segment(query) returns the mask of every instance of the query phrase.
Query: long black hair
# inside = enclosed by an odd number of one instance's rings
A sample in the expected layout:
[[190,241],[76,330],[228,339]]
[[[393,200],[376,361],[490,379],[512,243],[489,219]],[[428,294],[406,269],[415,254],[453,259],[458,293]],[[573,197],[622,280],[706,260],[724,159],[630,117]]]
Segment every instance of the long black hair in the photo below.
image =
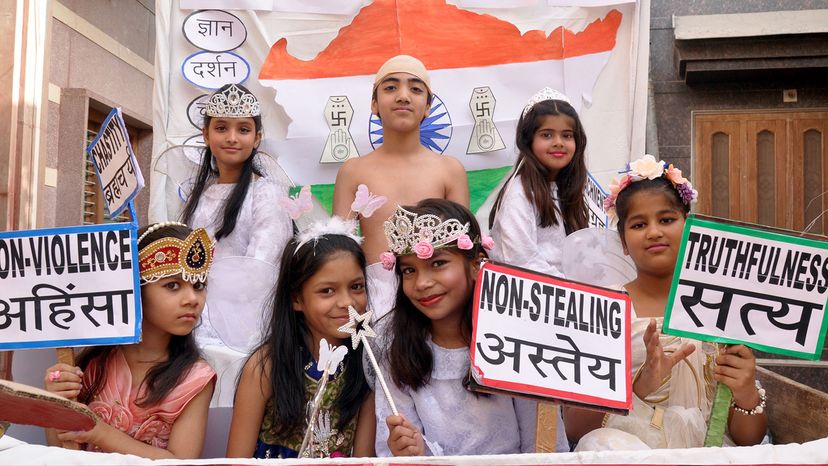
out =
[[[562,222],[568,234],[588,226],[587,206],[583,196],[588,174],[585,158],[585,151],[587,143],[586,134],[576,111],[570,104],[560,100],[546,100],[537,103],[524,115],[518,121],[516,135],[516,147],[519,153],[515,165],[516,169],[509,177],[520,175],[525,195],[533,204],[539,216],[539,226],[546,227],[557,225]],[[562,116],[570,117],[574,123],[575,152],[569,164],[560,170],[555,180],[557,186],[560,205],[560,212],[552,197],[547,168],[543,166],[533,153],[532,146],[535,134],[546,116]],[[493,224],[509,184],[507,182],[499,191],[489,217],[489,229]]]
[[[427,316],[417,309],[406,295],[401,284],[398,288],[395,309],[391,317],[392,339],[388,353],[392,379],[396,385],[409,387],[414,391],[430,383],[434,362],[433,352],[427,342],[430,335],[432,322]],[[413,206],[402,207],[417,215],[431,214],[435,215],[444,221],[452,218],[459,220],[462,224],[469,223],[470,227],[467,233],[474,243],[470,250],[462,250],[456,247],[445,247],[444,249],[461,256],[469,263],[480,260],[481,255],[487,257],[481,245],[482,238],[479,225],[474,216],[467,208],[452,201],[441,199],[426,199]],[[469,296],[463,311],[460,332],[467,343],[471,342],[472,326],[472,306],[474,277],[469,273],[467,267],[468,290]],[[402,276],[398,260],[395,268],[397,275]]]
[[[254,160],[259,148],[254,147],[250,155],[243,164],[239,179],[223,206],[221,213],[222,222],[215,235],[216,240],[229,235],[235,228],[238,216],[254,176],[264,176],[263,172],[255,165]],[[199,201],[209,182],[218,177],[219,173],[212,163],[213,155],[208,143],[205,148],[195,183],[186,203],[181,215],[181,221],[188,224],[191,222]],[[259,134],[262,130],[262,123],[261,116],[253,117],[256,133]],[[204,127],[209,128],[212,117],[205,115],[204,120]],[[232,84],[227,84],[218,89],[216,93],[224,92]],[[242,92],[251,93],[243,85],[235,84]]]
[[[309,346],[310,332],[303,314],[294,310],[293,297],[301,293],[303,285],[334,255],[344,253],[349,254],[356,259],[361,269],[365,271],[366,261],[362,248],[350,237],[337,234],[327,234],[314,241],[300,245],[295,238],[289,242],[282,256],[279,277],[271,303],[271,312],[267,333],[261,344],[253,354],[263,349],[263,357],[259,360],[263,371],[269,370],[273,396],[273,414],[275,435],[289,434],[304,426],[306,404],[304,366],[312,356]],[[362,367],[362,346],[356,351],[350,351],[345,359],[344,386],[335,404],[340,414],[338,429],[342,430],[358,412],[371,389],[365,379]]]
[[[136,405],[143,407],[152,406],[162,401],[186,376],[191,368],[201,358],[192,332],[185,335],[172,335],[167,348],[168,356],[167,360],[157,363],[150,368],[141,385],[146,387],[145,395],[140,399],[136,400]],[[83,385],[78,398],[81,403],[89,404],[102,389],[107,377],[106,370],[106,363],[112,352],[119,346],[92,346],[84,348],[78,356],[77,364],[84,372],[92,361],[97,361],[98,369],[96,377],[91,382],[89,386]],[[167,237],[177,238],[183,240],[193,231],[188,227],[181,225],[167,225],[153,231],[141,240],[138,246],[139,250],[157,240]],[[139,237],[151,226],[147,226],[138,231]]]

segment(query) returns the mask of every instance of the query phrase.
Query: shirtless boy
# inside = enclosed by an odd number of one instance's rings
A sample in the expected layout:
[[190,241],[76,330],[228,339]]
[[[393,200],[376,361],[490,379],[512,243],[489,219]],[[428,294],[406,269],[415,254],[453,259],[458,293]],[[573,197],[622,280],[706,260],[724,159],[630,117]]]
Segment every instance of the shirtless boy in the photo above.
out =
[[393,213],[397,205],[412,205],[425,198],[445,198],[469,207],[469,189],[464,166],[455,158],[435,153],[420,144],[420,124],[428,114],[432,95],[429,76],[422,62],[412,56],[400,55],[388,60],[378,71],[373,85],[372,112],[380,117],[383,127],[383,144],[374,151],[364,156],[347,160],[339,170],[336,181],[333,202],[333,214],[347,217],[359,184],[365,184],[372,193],[386,196],[389,201],[369,218],[359,220],[364,240],[363,247],[369,264],[368,273],[369,295],[376,318],[386,313],[394,303],[396,296],[396,278],[393,271],[385,271],[378,262],[380,254],[389,249],[383,230],[383,224]]

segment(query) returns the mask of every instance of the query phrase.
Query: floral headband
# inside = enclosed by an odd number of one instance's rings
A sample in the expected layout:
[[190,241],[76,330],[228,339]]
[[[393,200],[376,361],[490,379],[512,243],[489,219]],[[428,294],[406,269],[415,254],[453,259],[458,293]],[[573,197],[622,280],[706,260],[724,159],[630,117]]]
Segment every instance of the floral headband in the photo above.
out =
[[[420,259],[429,259],[437,248],[456,246],[460,250],[471,250],[474,246],[475,242],[468,234],[470,226],[468,222],[464,224],[453,218],[444,221],[436,215],[430,214],[418,215],[405,209],[398,205],[395,213],[384,224],[384,231],[389,244],[390,251],[382,252],[379,259],[386,270],[394,269],[397,255],[415,254]],[[492,249],[494,242],[490,236],[483,236],[480,240],[481,246],[488,251]]]
[[[361,245],[362,239],[357,233],[357,219],[369,217],[386,202],[387,197],[375,195],[369,191],[366,185],[360,183],[355,194],[355,199],[351,206],[351,211],[345,219],[335,216],[310,223],[300,228],[296,236],[297,244],[294,254],[305,244],[311,241],[316,242],[325,235],[330,234],[344,235],[349,237]],[[292,197],[284,197],[279,200],[280,206],[287,211],[291,218],[296,221],[305,214],[313,210],[313,203],[309,185],[304,185],[299,193]]]
[[[205,229],[200,228],[192,231],[184,240],[172,237],[165,237],[157,240],[142,248],[139,252],[139,271],[142,284],[152,283],[163,278],[181,274],[183,280],[191,283],[202,282],[206,280],[213,258],[214,244]],[[166,226],[176,225],[187,226],[182,223],[176,222],[164,222],[153,225],[138,239],[138,243],[150,233]]]
[[657,161],[652,155],[647,154],[634,161],[630,162],[620,181],[613,180],[610,186],[610,195],[604,200],[604,210],[613,221],[617,221],[616,203],[619,193],[635,182],[647,179],[653,180],[663,176],[670,181],[678,192],[682,201],[688,206],[697,201],[698,193],[687,179],[682,176],[681,170],[663,161]]

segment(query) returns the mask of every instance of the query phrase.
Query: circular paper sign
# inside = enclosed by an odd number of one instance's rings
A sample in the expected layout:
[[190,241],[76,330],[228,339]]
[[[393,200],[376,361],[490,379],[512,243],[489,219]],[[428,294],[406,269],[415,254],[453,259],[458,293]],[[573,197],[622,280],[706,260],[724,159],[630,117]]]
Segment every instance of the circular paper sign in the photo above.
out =
[[240,19],[233,14],[220,10],[201,10],[192,13],[185,20],[182,27],[185,38],[195,47],[212,52],[223,52],[235,49],[242,45],[245,41],[247,36],[246,28]]
[[209,95],[207,94],[202,94],[189,103],[187,109],[187,115],[190,122],[195,128],[200,130],[203,128],[204,118],[206,114],[206,105]]
[[250,66],[246,60],[237,54],[230,52],[215,53],[202,51],[192,54],[185,59],[181,67],[184,78],[191,83],[201,88],[215,90],[226,84],[231,83],[241,84],[247,80],[250,73]]

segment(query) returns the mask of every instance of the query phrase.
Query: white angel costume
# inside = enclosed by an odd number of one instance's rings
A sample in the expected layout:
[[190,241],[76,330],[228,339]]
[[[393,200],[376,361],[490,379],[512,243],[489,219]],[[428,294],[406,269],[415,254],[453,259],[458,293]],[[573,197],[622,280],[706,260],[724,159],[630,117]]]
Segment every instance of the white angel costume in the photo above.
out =
[[[399,387],[393,383],[386,351],[382,349],[390,334],[390,326],[378,329],[379,362],[385,375],[389,390],[399,412],[423,435],[426,442],[426,454],[435,456],[454,455],[528,453],[535,450],[536,402],[530,400],[500,395],[475,394],[464,387],[463,382],[469,374],[470,362],[469,348],[448,349],[438,346],[429,338],[428,342],[434,358],[434,365],[429,384],[417,390]],[[385,419],[393,414],[380,385],[366,364],[367,378],[375,387],[375,408],[377,426],[375,448],[378,457],[392,456],[387,443],[389,432]],[[557,451],[570,451],[563,427],[557,429]],[[380,324],[381,328],[390,319],[386,318]],[[559,426],[563,426],[559,416]]]
[[[560,217],[558,224],[547,227],[539,227],[539,217],[534,205],[526,195],[520,175],[516,175],[509,181],[491,230],[495,245],[489,255],[492,259],[549,275],[563,276],[562,265],[562,246],[567,233]],[[551,193],[555,203],[559,206],[557,186],[553,181],[551,185]]]
[[380,262],[369,264],[366,268],[366,282],[368,290],[369,307],[373,312],[372,320],[376,321],[391,311],[396,304],[396,300],[399,283],[399,280],[394,269],[390,270],[386,270]]
[[[636,450],[652,448],[691,448],[703,446],[715,391],[716,383],[712,377],[716,354],[716,344],[686,338],[660,334],[661,345],[667,353],[691,342],[697,349],[681,362],[675,365],[669,378],[654,392],[642,400],[633,394],[633,407],[628,416],[605,415],[604,427],[595,430],[582,437],[575,451],[610,450]],[[631,323],[631,344],[633,377],[646,360],[646,348],[642,338],[651,318],[638,318],[633,308]],[[664,318],[657,318],[657,329],[661,331]],[[734,445],[731,439],[725,434],[724,445]]]

